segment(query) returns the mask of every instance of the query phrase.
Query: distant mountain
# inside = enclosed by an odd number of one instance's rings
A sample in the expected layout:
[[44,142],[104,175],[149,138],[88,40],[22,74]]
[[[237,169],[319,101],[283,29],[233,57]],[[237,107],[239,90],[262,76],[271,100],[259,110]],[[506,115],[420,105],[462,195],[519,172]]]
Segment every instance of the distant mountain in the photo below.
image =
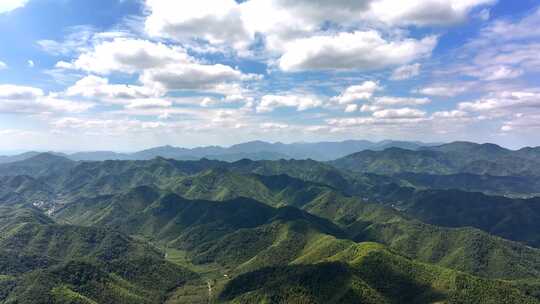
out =
[[540,179],[534,176],[495,176],[484,174],[459,173],[455,174],[436,174],[414,173],[406,172],[392,175],[396,183],[408,187],[413,187],[419,189],[457,189],[465,191],[480,192],[491,195],[503,196],[521,198],[528,198],[536,196],[540,196]]
[[479,144],[467,142],[456,142],[439,146],[421,147],[416,150],[411,150],[399,148],[391,148],[381,151],[361,151],[331,162],[337,168],[354,172],[365,172],[381,174],[416,173],[433,174],[451,174],[466,173],[497,176],[540,176],[540,149],[524,149],[516,151],[509,150],[493,144]]
[[93,161],[114,160],[129,160],[133,158],[128,154],[112,152],[113,151],[95,151],[93,152],[79,152],[68,155],[67,157],[72,160],[77,161]]
[[51,176],[57,173],[62,173],[76,164],[74,161],[59,155],[48,153],[40,153],[29,158],[15,162],[0,164],[0,176],[5,175],[3,176],[30,175],[30,176],[47,175]]
[[0,156],[0,164],[2,163],[6,163],[19,161],[27,159],[35,156],[41,153],[32,151],[31,152],[27,152],[20,154],[9,156]]
[[[152,148],[132,153],[118,153],[110,151],[99,151],[79,152],[71,154],[53,153],[60,156],[64,156],[75,161],[133,160],[148,160],[159,157],[181,160],[196,160],[204,158],[234,162],[242,159],[261,160],[296,159],[312,159],[322,161],[332,160],[360,151],[368,149],[377,150],[383,150],[390,147],[399,147],[409,149],[415,149],[435,145],[418,142],[390,141],[373,142],[362,140],[350,140],[339,142],[297,143],[288,144],[280,143],[271,143],[260,141],[252,141],[227,147],[212,146],[198,147],[190,149],[170,146],[170,145]],[[40,154],[39,152],[29,152],[12,156],[0,156],[0,164],[24,160]]]

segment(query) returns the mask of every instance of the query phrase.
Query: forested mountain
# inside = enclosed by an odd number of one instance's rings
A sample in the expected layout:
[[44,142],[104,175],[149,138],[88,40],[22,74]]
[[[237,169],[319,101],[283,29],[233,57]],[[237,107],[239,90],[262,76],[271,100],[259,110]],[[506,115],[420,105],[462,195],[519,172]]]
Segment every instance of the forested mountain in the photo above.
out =
[[417,150],[410,150],[398,148],[390,148],[383,151],[366,151],[358,152],[332,162],[333,165],[339,168],[356,172],[366,172],[382,174],[393,174],[405,172],[431,174],[456,174],[460,173],[481,174],[486,174],[494,176],[540,176],[540,150],[527,148],[516,151],[509,150],[493,144],[478,144],[466,142],[456,142],[438,146],[424,147]]
[[525,175],[486,175],[482,172],[446,174],[445,168],[457,168],[457,164],[482,161],[496,162],[503,172],[517,173],[514,158],[535,162],[535,149],[511,151],[489,145],[454,144],[403,151],[397,148],[356,153],[344,159],[355,162],[361,153],[361,170],[340,164],[343,160],[328,163],[311,160],[243,160],[232,162],[205,159],[182,161],[162,157],[149,160],[74,161],[55,154],[38,154],[28,159],[0,165],[0,303],[206,303],[210,300],[219,303],[539,303],[540,297],[540,211],[532,165]]

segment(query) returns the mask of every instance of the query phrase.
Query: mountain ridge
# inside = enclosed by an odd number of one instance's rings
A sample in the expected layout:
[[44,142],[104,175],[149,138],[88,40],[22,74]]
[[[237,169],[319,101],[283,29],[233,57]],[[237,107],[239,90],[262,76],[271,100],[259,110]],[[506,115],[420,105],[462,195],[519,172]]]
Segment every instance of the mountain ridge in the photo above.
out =
[[[388,140],[377,142],[362,140],[344,140],[346,141],[301,142],[287,144],[279,142],[250,141],[226,147],[218,146],[204,146],[192,148],[175,147],[170,145],[160,146],[129,153],[120,153],[112,151],[90,151],[67,154],[63,153],[55,153],[75,161],[133,160],[145,160],[152,159],[158,156],[180,160],[195,160],[206,158],[229,161],[235,161],[245,158],[256,160],[268,159],[272,160],[285,159],[305,159],[310,158],[323,161],[335,159],[355,152],[371,148],[379,150],[394,146],[416,149],[428,145],[437,145],[433,143],[411,142]],[[0,163],[7,163],[26,159],[41,153],[33,151],[11,156],[0,156]]]

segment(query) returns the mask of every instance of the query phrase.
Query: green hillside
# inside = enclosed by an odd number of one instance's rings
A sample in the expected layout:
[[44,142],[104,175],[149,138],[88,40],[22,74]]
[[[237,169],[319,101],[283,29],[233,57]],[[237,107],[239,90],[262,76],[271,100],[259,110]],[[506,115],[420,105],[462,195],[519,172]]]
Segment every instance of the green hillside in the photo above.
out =
[[97,228],[55,224],[52,220],[34,209],[1,207],[0,212],[0,274],[2,278],[0,285],[0,303],[153,303],[165,299],[166,293],[183,284],[188,280],[197,280],[197,275],[185,269],[163,260],[162,253],[145,243],[135,240],[130,237],[113,231]]
[[[160,158],[148,161],[81,162],[47,173],[46,166],[29,176],[4,176],[0,185],[2,219],[0,293],[5,304],[20,299],[38,303],[38,294],[45,293],[47,301],[91,303],[151,303],[162,301],[169,303],[207,303],[209,297],[218,302],[247,303],[257,302],[320,303],[497,303],[498,298],[510,303],[535,303],[532,298],[540,284],[540,250],[491,235],[495,234],[533,244],[536,239],[536,201],[495,197],[455,190],[425,190],[400,178],[341,171],[327,164],[308,160],[253,161],[245,160],[233,163],[207,160],[195,161],[174,161]],[[73,272],[83,274],[80,280],[72,276]],[[48,166],[53,169],[59,166],[52,161]],[[485,231],[464,226],[474,226]]]
[[522,242],[536,247],[540,247],[540,198],[522,199],[515,199],[493,196],[489,196],[479,193],[454,190],[425,190],[417,193],[402,206],[406,213],[427,223],[449,227],[474,227],[495,235],[508,239]]
[[395,180],[395,182],[403,185],[420,189],[441,189],[443,190],[456,189],[473,192],[481,192],[485,194],[520,198],[528,198],[540,195],[540,181],[537,177],[515,176],[498,176],[471,174],[466,173],[439,175],[416,173],[400,173],[392,176]]
[[[271,293],[264,291],[262,295],[245,292],[243,288],[251,288],[244,282],[272,282],[268,280],[254,279],[260,276],[276,276],[276,283],[286,281],[282,288],[291,288],[291,291],[266,287],[261,288],[275,291],[279,297],[289,295],[298,300],[297,288],[304,294],[317,290],[328,294],[308,300],[314,303],[326,303],[326,296],[335,297],[335,303],[345,301],[336,294],[346,294],[350,301],[359,301],[367,290],[377,296],[374,303],[383,303],[376,299],[390,299],[389,304],[412,300],[422,303],[433,300],[451,299],[458,296],[467,297],[474,292],[468,289],[470,284],[478,284],[480,289],[493,289],[496,293],[507,294],[508,303],[518,303],[523,300],[535,303],[532,298],[528,298],[516,289],[490,281],[477,279],[449,270],[439,270],[456,276],[442,282],[438,282],[440,274],[431,271],[439,268],[413,262],[374,244],[358,244],[348,239],[341,230],[329,222],[290,207],[276,209],[251,200],[239,198],[231,201],[215,202],[186,200],[176,195],[164,194],[154,202],[131,208],[123,219],[110,222],[107,217],[99,217],[98,225],[113,225],[119,229],[142,235],[165,244],[169,248],[186,251],[190,260],[201,265],[217,263],[225,273],[234,278],[225,288],[220,296],[222,300],[245,302],[261,301],[280,302]],[[373,277],[368,277],[369,272],[357,277],[355,263],[363,270],[369,267],[385,267],[396,270],[404,270],[403,262],[409,267],[408,276],[397,280],[384,268],[380,271],[388,276],[395,285],[387,286]],[[361,291],[349,291],[340,283],[344,275],[348,280],[351,270],[357,281],[353,285],[361,285]],[[372,252],[383,251],[385,260],[367,263],[372,255],[361,253],[372,247],[376,248]],[[353,264],[344,266],[334,265],[326,268],[318,262],[339,261]],[[114,210],[123,200],[109,199],[107,209]],[[450,285],[456,277],[463,278],[465,288]],[[294,286],[299,283],[310,284],[329,282],[320,289],[315,286]],[[313,278],[314,282],[304,281],[304,277]],[[105,208],[101,205],[95,205],[100,210]],[[292,274],[292,278],[282,276]],[[325,279],[316,277],[324,275]],[[269,270],[264,267],[274,267]]]
[[265,268],[239,276],[228,283],[220,296],[222,300],[232,303],[404,303],[538,303],[535,299],[525,295],[507,283],[476,278],[465,274],[412,261],[396,255],[377,245],[364,243],[328,258],[324,262],[310,265],[294,265],[283,267]]
[[398,148],[390,148],[383,151],[363,151],[329,162],[338,168],[358,172],[368,172],[382,174],[393,174],[405,172],[432,174],[449,174],[466,173],[499,176],[540,176],[540,165],[537,150],[529,150],[529,152],[508,150],[493,144],[479,144],[464,142],[456,142],[439,146],[427,147],[422,147],[417,150],[410,150]]

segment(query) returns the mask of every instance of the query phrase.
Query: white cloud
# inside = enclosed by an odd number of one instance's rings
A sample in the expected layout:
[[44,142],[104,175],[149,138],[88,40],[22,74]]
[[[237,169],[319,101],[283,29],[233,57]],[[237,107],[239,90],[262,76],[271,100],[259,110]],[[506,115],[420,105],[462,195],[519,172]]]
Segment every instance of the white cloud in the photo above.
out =
[[509,120],[504,122],[501,128],[501,132],[528,132],[532,133],[536,135],[540,127],[540,116],[539,112],[534,114],[525,114],[515,115]]
[[363,104],[360,109],[361,112],[373,112],[377,111],[382,110],[382,107],[374,105],[368,104]]
[[474,8],[494,3],[494,0],[414,0],[410,1],[388,0],[330,1],[252,0],[239,2],[232,0],[215,1],[205,0],[189,3],[178,1],[156,0],[145,0],[149,14],[145,21],[145,28],[150,35],[174,39],[178,41],[197,40],[216,45],[227,45],[244,53],[257,39],[257,35],[261,35],[267,50],[273,52],[286,50],[285,45],[296,39],[311,37],[328,23],[357,29],[359,24],[371,24],[376,26],[382,23],[393,26],[412,25],[444,25],[463,21]]
[[170,46],[145,40],[125,38],[115,38],[111,41],[101,41],[90,51],[84,53],[71,63],[65,62],[59,62],[56,67],[68,69],[76,69],[99,74],[110,74],[116,72],[132,74],[139,74],[139,79],[145,87],[131,86],[110,85],[103,80],[93,76],[88,77],[72,89],[72,94],[76,92],[83,95],[102,94],[111,97],[119,97],[113,95],[134,95],[134,97],[154,96],[164,95],[167,91],[184,90],[195,90],[208,91],[227,94],[240,93],[242,90],[238,82],[261,79],[259,75],[245,74],[234,68],[221,64],[203,64],[187,54],[183,48],[175,46]]
[[509,20],[501,19],[495,21],[482,30],[482,39],[504,41],[516,40],[526,38],[540,37],[540,8],[536,8],[531,14],[516,22],[513,22]]
[[164,44],[151,42],[146,40],[123,38],[116,38],[111,41],[102,42],[96,45],[92,51],[81,54],[77,59],[70,63],[66,62],[58,62],[56,67],[70,69],[76,69],[99,74],[108,74],[112,72],[120,72],[132,74],[139,72],[145,69],[163,67],[175,63],[175,64],[191,62],[192,58],[181,47],[170,47]]
[[34,99],[44,96],[43,90],[36,88],[24,86],[10,85],[0,85],[0,99],[9,100],[15,100]]
[[[367,117],[358,117],[354,118],[343,118],[331,119],[327,120],[328,125],[340,128],[346,128],[364,126],[379,126],[396,127],[401,128],[405,126],[418,126],[418,124],[427,121],[427,119],[423,117],[415,118],[389,118]],[[382,130],[389,131],[384,129]]]
[[27,4],[29,0],[4,0],[0,1],[0,14],[7,13],[16,9],[23,7]]
[[35,64],[33,60],[28,60],[27,63],[28,67],[32,68],[36,65]]
[[530,14],[518,20],[512,20],[504,18],[497,19],[487,24],[480,32],[479,36],[472,39],[459,50],[460,55],[459,59],[449,71],[456,74],[470,76],[486,82],[515,79],[532,72],[540,72],[540,59],[537,55],[540,51],[540,11],[538,7]]
[[420,40],[408,39],[389,41],[382,38],[378,32],[372,30],[368,31],[357,31],[350,33],[342,33],[332,36],[314,36],[307,38],[295,40],[287,45],[287,50],[279,60],[279,65],[282,70],[287,71],[316,70],[330,70],[334,69],[341,70],[373,70],[395,65],[406,64],[410,62],[430,55],[437,42],[437,38],[433,36],[427,37]]
[[345,111],[347,113],[356,112],[358,109],[358,105],[356,104],[350,104],[346,106]]
[[1,61],[0,62],[0,70],[5,69],[9,68],[7,67],[9,66],[5,63]]
[[425,87],[418,90],[418,93],[425,95],[431,96],[450,97],[456,96],[466,92],[469,88],[469,85],[465,84],[461,84],[447,85],[439,84],[441,85],[434,85]]
[[420,110],[408,108],[402,108],[398,109],[388,109],[377,111],[372,114],[372,116],[376,118],[389,119],[398,119],[403,118],[408,119],[413,118],[423,118],[426,114],[426,112]]
[[491,66],[483,69],[473,68],[465,74],[472,76],[477,77],[482,80],[489,81],[503,80],[508,79],[512,79],[516,78],[520,76],[524,73],[523,70],[515,69],[511,67],[505,66]]
[[423,105],[428,104],[432,101],[428,98],[423,98],[403,97],[392,97],[386,96],[382,97],[376,97],[373,103],[376,105],[383,106],[389,106],[387,105],[393,106],[398,105],[403,106],[407,105],[411,106],[418,105]]
[[269,122],[265,123],[262,123],[258,126],[263,130],[281,130],[286,129],[290,126],[289,125],[281,123],[274,123]]
[[51,94],[47,95],[44,94],[43,90],[36,88],[23,86],[9,85],[0,85],[0,112],[5,113],[47,114],[60,112],[75,113],[80,113],[86,111],[94,106],[92,103],[71,101],[59,98]]
[[88,98],[96,98],[110,102],[114,102],[123,103],[125,99],[156,97],[162,96],[164,92],[149,89],[145,87],[134,85],[113,84],[109,84],[108,79],[91,75],[83,78],[78,81],[66,90],[66,95],[71,96],[80,96]]
[[463,102],[458,104],[458,109],[464,111],[488,113],[492,113],[496,115],[513,114],[518,109],[527,108],[540,109],[540,93],[523,91],[503,91],[505,92],[496,93],[489,96],[473,102]]
[[140,77],[140,81],[147,86],[160,90],[197,90],[218,92],[219,91],[229,91],[228,88],[223,87],[224,84],[242,81],[256,80],[260,78],[257,75],[245,74],[238,70],[222,64],[204,65],[193,63],[186,63],[177,65],[172,64],[164,68],[150,69],[144,71]]
[[167,100],[156,98],[148,98],[144,99],[136,99],[130,100],[128,104],[125,106],[127,109],[154,108],[167,108],[172,106],[172,102]]
[[393,80],[404,80],[412,78],[419,75],[420,73],[420,69],[421,65],[418,63],[414,63],[416,64],[407,65],[396,68],[393,72],[390,79]]
[[259,103],[256,108],[257,112],[261,113],[268,112],[272,112],[274,109],[282,107],[295,107],[298,111],[302,111],[322,106],[323,102],[318,98],[314,96],[287,95],[266,95],[261,98]]
[[87,132],[98,132],[103,135],[123,135],[127,133],[132,133],[157,130],[164,129],[167,125],[163,122],[143,121],[131,119],[87,119],[71,117],[67,117],[56,120],[52,123],[53,127],[61,130],[64,129],[83,130]]
[[204,97],[200,104],[203,107],[208,107],[214,105],[218,103],[218,101],[214,99],[209,97]]
[[415,25],[419,26],[434,25],[446,25],[458,23],[464,21],[471,11],[478,6],[495,4],[496,0],[448,0],[444,1],[438,0],[409,0],[405,1],[397,0],[379,0],[372,3],[368,14],[372,19],[383,22],[390,25]]
[[180,1],[146,0],[146,5],[151,13],[145,21],[145,26],[148,33],[155,36],[175,39],[178,41],[183,41],[187,39],[203,39],[213,44],[223,44],[226,42],[230,42],[238,48],[246,48],[251,41],[252,36],[244,26],[239,6],[234,0],[222,0],[218,1],[208,0],[201,0],[194,2],[187,3]]
[[432,115],[432,117],[442,119],[459,119],[469,117],[469,113],[459,110],[454,110],[450,111],[442,111],[434,112]]
[[348,87],[347,89],[338,96],[333,97],[331,100],[340,104],[348,104],[360,100],[366,100],[371,98],[376,91],[381,89],[378,83],[373,81],[366,81],[361,84]]

